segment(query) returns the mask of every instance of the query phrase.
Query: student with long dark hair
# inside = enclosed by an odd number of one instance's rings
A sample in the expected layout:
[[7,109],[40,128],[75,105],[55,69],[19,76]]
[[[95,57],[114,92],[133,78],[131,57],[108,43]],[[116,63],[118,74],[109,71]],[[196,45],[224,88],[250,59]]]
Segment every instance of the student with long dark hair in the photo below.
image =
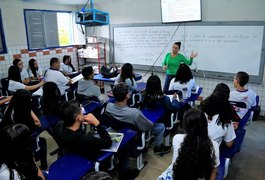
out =
[[71,56],[67,55],[64,55],[63,57],[63,61],[60,65],[60,71],[64,72],[62,73],[65,74],[69,74],[76,71],[75,70],[75,69],[71,62]]
[[44,82],[45,81],[42,81],[39,83],[35,85],[24,85],[22,82],[20,72],[18,67],[13,65],[14,66],[10,66],[8,72],[8,77],[9,81],[8,86],[8,90],[12,92],[16,92],[18,89],[22,89],[29,90],[29,91],[37,89],[42,86],[43,86]]
[[[11,124],[18,123],[26,125],[28,127],[31,134],[39,127],[41,126],[40,120],[38,118],[32,110],[32,103],[31,101],[32,97],[30,92],[26,90],[22,89],[21,89],[16,91],[16,92],[13,96],[4,114],[1,124],[1,128],[5,127]],[[38,157],[40,157],[41,163],[41,169],[45,170],[46,168],[47,170],[47,148],[46,141],[45,139],[40,137],[38,142],[40,147],[40,154],[38,154]],[[36,141],[34,137],[32,140],[32,146],[34,150],[36,145]]]
[[231,109],[231,106],[228,100],[230,91],[229,87],[225,84],[221,83],[217,85],[212,94],[203,101],[201,103],[200,107],[205,114],[207,115],[208,125],[209,137],[214,140],[218,142],[219,146],[224,139],[225,142],[227,147],[231,147],[233,145],[233,141],[236,137],[232,122],[233,117],[234,119],[233,113]]
[[43,87],[42,105],[43,114],[46,115],[52,115],[59,116],[61,111],[61,108],[64,102],[64,100],[62,99],[60,91],[56,83],[52,82],[46,82]]
[[28,73],[31,79],[35,80],[39,80],[41,79],[43,74],[42,75],[42,70],[40,66],[38,64],[37,60],[32,58],[32,59],[29,60],[28,65]]
[[186,94],[186,98],[188,98],[191,96],[191,92],[192,90],[196,90],[196,84],[191,71],[189,67],[189,66],[185,65],[187,64],[182,63],[182,65],[181,63],[178,70],[177,70],[175,78],[172,79],[169,86],[169,90],[177,90],[182,91],[183,97],[185,92]]
[[193,108],[186,111],[184,115],[183,124],[184,129],[186,134],[178,134],[174,136],[173,141],[173,149],[174,147],[172,162],[171,166],[157,179],[161,179],[163,177],[169,176],[176,180],[188,179],[191,180],[203,179],[208,180],[215,180],[217,169],[219,165],[219,148],[218,143],[212,140],[208,136],[207,121],[205,116],[203,112],[198,109]]
[[24,67],[23,63],[24,62],[20,59],[17,58],[13,60],[13,65],[19,68],[20,76],[21,74],[21,79],[23,84],[29,84],[31,79],[30,78],[28,73]]
[[123,82],[128,86],[130,94],[137,89],[137,84],[134,78],[133,66],[129,63],[125,63],[122,67],[121,69],[121,73],[117,76],[114,84],[116,85],[117,84],[121,82]]
[[28,128],[24,125],[20,124],[13,124],[6,127],[0,131],[0,142],[1,146],[0,151],[0,179],[3,180],[8,179],[13,180],[17,179],[30,180],[34,180],[45,179],[42,173],[38,167],[35,163],[31,150],[30,145],[30,132]]

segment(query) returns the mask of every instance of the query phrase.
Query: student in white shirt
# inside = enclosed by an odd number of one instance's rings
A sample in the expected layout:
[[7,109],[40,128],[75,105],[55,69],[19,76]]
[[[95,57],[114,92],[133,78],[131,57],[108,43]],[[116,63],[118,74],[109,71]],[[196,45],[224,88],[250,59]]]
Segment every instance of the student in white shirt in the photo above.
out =
[[28,67],[28,73],[31,79],[35,80],[39,80],[41,79],[43,74],[42,75],[42,71],[41,67],[39,67],[37,60],[32,58],[32,59],[29,60]]
[[208,129],[209,137],[214,140],[218,142],[219,146],[224,139],[224,141],[227,147],[232,147],[233,143],[233,141],[236,137],[236,136],[232,122],[233,117],[233,113],[231,109],[231,106],[228,100],[230,91],[228,86],[223,83],[219,83],[216,87],[213,93],[203,101],[202,101],[200,106],[203,111],[205,112],[208,122]]
[[20,72],[21,78],[23,84],[29,84],[30,82],[30,78],[28,73],[25,69],[23,63],[24,62],[20,59],[14,59],[13,61],[13,65],[18,67]]
[[116,84],[114,85],[121,83],[119,82],[123,82],[128,86],[129,90],[129,93],[132,94],[132,92],[136,90],[137,88],[137,84],[134,78],[133,67],[130,63],[126,63],[122,66],[121,71],[121,73],[117,76],[114,84]]
[[13,65],[9,67],[8,74],[9,83],[8,86],[8,90],[12,92],[16,92],[19,89],[25,89],[30,91],[33,90],[37,89],[42,86],[44,85],[44,81],[42,81],[39,83],[35,85],[27,86],[29,85],[24,85],[22,82],[20,72],[18,67]]
[[217,167],[220,165],[219,158],[219,148],[218,143],[212,140],[208,137],[207,122],[203,112],[198,109],[193,108],[186,111],[184,115],[183,126],[186,134],[178,134],[174,136],[173,141],[173,154],[172,163],[168,169],[160,176],[159,175],[158,179],[206,179],[215,180],[217,171]]
[[56,83],[60,91],[61,95],[63,95],[65,94],[65,90],[69,88],[69,86],[71,83],[71,79],[70,79],[66,77],[59,71],[60,67],[60,60],[58,58],[54,57],[50,59],[50,68],[45,72],[44,76],[45,82],[52,82]]
[[68,55],[64,55],[63,60],[63,61],[60,65],[60,71],[62,71],[64,75],[65,74],[72,74],[70,73],[75,72],[75,68],[73,66],[71,62],[71,56]]
[[249,79],[249,75],[245,72],[239,71],[236,75],[233,82],[234,86],[236,89],[236,90],[231,92],[230,95],[230,101],[237,101],[246,103],[248,109],[249,109],[253,106],[256,106],[256,96],[255,92],[251,89],[246,89],[245,86],[248,83]]
[[[175,78],[172,79],[170,83],[169,90],[177,90],[182,91],[183,96],[187,96],[185,97],[188,98],[191,96],[191,91],[196,89],[196,84],[191,71],[189,67],[189,66],[185,65],[187,64],[181,63],[183,64],[180,64],[178,71],[177,70]],[[186,94],[186,95],[184,94],[185,92]]]

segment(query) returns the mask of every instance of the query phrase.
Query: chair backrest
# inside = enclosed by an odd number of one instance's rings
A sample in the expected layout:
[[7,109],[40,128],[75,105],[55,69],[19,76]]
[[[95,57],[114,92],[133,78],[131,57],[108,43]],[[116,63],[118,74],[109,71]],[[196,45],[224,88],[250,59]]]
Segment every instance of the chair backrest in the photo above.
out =
[[182,96],[182,91],[178,90],[170,90],[163,92],[167,95],[172,95],[176,93],[181,99],[183,95]]
[[7,96],[9,95],[8,88],[9,80],[6,76],[6,78],[1,79],[2,91],[2,95]]

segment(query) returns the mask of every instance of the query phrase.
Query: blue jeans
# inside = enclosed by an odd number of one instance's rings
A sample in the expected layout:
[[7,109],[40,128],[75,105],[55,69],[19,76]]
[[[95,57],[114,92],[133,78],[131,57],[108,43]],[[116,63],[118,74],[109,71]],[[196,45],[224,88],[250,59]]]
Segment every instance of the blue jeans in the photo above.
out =
[[156,136],[155,137],[154,141],[154,145],[159,147],[161,146],[163,141],[165,128],[164,124],[160,123],[156,123],[155,122],[154,127],[151,131],[152,135]]
[[164,92],[167,91],[168,91],[170,83],[173,78],[175,78],[175,75],[170,75],[166,74],[166,77],[163,90]]

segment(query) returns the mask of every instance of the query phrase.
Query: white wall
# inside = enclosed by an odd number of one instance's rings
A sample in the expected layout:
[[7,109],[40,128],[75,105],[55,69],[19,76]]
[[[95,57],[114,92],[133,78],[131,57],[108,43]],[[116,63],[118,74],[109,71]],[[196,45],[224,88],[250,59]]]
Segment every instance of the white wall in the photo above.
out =
[[[265,21],[265,13],[264,9],[265,5],[265,0],[202,0],[202,21]],[[110,13],[110,24],[148,23],[161,22],[160,0],[110,0],[108,1],[96,2],[94,7]],[[211,93],[216,85],[221,82],[227,83],[232,90],[233,88],[232,79],[229,81],[220,80],[205,78],[196,78],[197,83],[204,88],[202,96],[205,98]],[[263,78],[262,84],[248,84],[248,88],[252,88],[260,95],[260,99],[262,114],[265,115],[265,90],[264,86],[265,78]],[[97,36],[104,37],[109,39],[109,26],[101,26],[103,27],[90,28],[92,27],[87,28],[87,35],[91,35],[93,31],[93,36]],[[161,80],[164,81],[164,74],[160,74]]]

